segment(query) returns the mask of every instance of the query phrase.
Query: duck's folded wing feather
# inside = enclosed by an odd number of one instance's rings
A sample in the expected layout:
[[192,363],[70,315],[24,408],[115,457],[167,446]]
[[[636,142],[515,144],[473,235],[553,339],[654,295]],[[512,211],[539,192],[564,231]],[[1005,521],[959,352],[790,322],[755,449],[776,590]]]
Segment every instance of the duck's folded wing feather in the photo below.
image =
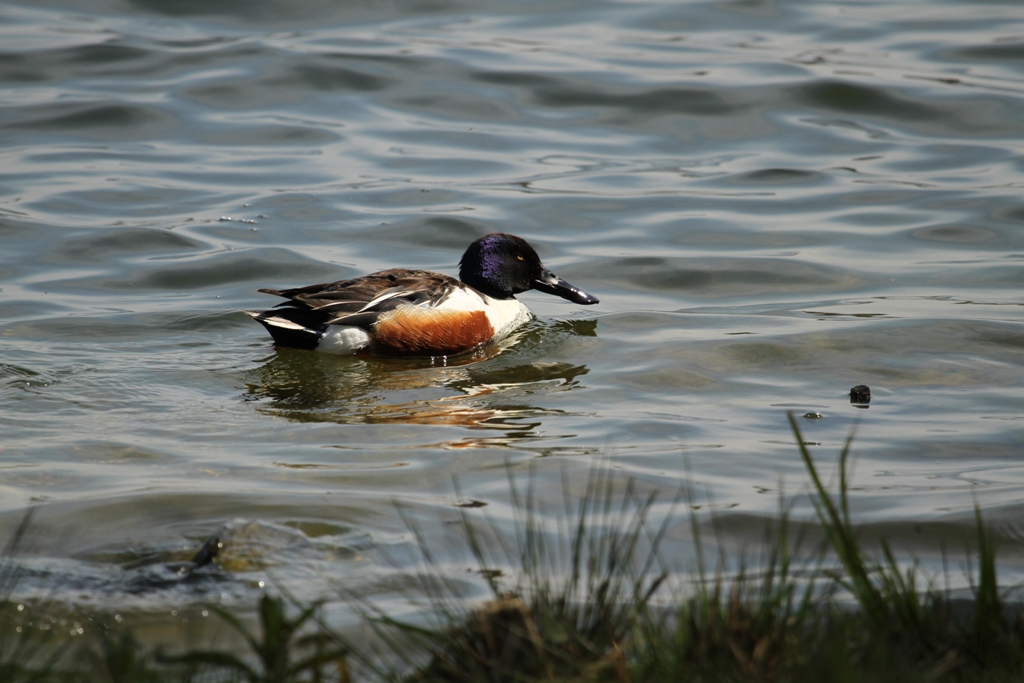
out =
[[307,314],[304,318],[314,317],[320,325],[350,325],[369,328],[382,313],[404,305],[436,305],[445,299],[460,283],[455,278],[432,272],[401,269],[392,269],[349,280],[314,285],[284,290],[260,289],[260,291],[289,299],[277,307],[297,309]]

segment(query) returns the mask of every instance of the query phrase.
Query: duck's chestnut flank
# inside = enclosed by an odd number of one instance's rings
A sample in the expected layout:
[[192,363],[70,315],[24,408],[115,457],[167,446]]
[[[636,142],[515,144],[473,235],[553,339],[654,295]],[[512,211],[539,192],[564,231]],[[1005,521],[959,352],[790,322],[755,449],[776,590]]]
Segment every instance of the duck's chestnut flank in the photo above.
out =
[[454,355],[478,347],[494,338],[494,331],[484,311],[456,311],[452,312],[416,306],[403,306],[382,315],[374,327],[374,346],[381,351],[415,355]]
[[523,239],[506,233],[490,233],[472,243],[461,257],[458,280],[442,274],[422,270],[390,269],[353,279],[286,290],[260,289],[288,300],[271,310],[247,313],[266,327],[278,345],[346,354],[367,347],[376,352],[412,355],[456,355],[504,337],[531,318],[532,313],[514,296],[530,289],[556,295],[581,305],[597,304],[598,299],[546,270],[534,249]]

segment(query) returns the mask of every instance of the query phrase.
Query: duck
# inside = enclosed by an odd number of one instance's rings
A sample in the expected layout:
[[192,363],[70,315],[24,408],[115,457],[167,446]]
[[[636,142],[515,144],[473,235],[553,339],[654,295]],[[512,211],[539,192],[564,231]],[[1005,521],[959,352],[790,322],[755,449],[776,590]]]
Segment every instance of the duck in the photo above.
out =
[[382,355],[451,356],[467,353],[490,343],[502,340],[534,316],[515,295],[532,290],[554,295],[580,305],[595,305],[599,299],[550,272],[527,241],[510,233],[492,232],[471,243],[459,261],[459,279],[432,271],[397,268],[384,270],[352,279],[288,289],[261,289],[257,291],[285,298],[285,302],[267,311],[243,311],[267,328],[276,346],[348,355],[363,350]]

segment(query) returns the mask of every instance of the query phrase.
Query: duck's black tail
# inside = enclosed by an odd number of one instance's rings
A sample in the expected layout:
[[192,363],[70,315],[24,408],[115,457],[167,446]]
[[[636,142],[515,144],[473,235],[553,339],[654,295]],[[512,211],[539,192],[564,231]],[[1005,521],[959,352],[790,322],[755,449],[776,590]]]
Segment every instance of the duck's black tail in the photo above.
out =
[[285,306],[261,312],[253,311],[243,311],[263,325],[271,335],[276,345],[286,347],[311,350],[316,348],[325,331],[326,327],[321,320],[324,316],[316,312]]

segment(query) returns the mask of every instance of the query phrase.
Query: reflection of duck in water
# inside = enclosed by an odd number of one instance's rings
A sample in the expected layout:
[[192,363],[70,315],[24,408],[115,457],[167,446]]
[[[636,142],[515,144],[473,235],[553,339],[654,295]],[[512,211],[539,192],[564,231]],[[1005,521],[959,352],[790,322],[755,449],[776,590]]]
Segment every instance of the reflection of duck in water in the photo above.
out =
[[277,345],[345,354],[364,348],[383,353],[443,356],[463,353],[505,337],[532,317],[530,311],[514,296],[531,288],[584,305],[597,304],[598,299],[566,282],[546,269],[532,247],[524,239],[504,233],[490,233],[472,243],[461,258],[459,280],[442,274],[421,270],[391,269],[349,280],[284,290],[259,289],[289,300],[266,312],[246,312],[266,327]]
[[[556,440],[570,435],[550,421],[573,414],[554,401],[555,395],[585,387],[581,379],[589,373],[587,366],[543,359],[551,349],[564,344],[568,337],[593,336],[593,325],[572,325],[546,322],[528,326],[529,333],[516,347],[516,352],[484,363],[470,361],[465,364],[443,367],[429,364],[427,359],[380,360],[372,357],[337,356],[290,351],[274,353],[250,373],[244,397],[261,413],[295,422],[368,426],[372,429],[346,433],[340,448],[368,448],[375,452],[389,450],[382,443],[396,444],[392,450],[412,450],[502,447],[541,438]],[[426,425],[430,430],[393,431],[391,426]]]

